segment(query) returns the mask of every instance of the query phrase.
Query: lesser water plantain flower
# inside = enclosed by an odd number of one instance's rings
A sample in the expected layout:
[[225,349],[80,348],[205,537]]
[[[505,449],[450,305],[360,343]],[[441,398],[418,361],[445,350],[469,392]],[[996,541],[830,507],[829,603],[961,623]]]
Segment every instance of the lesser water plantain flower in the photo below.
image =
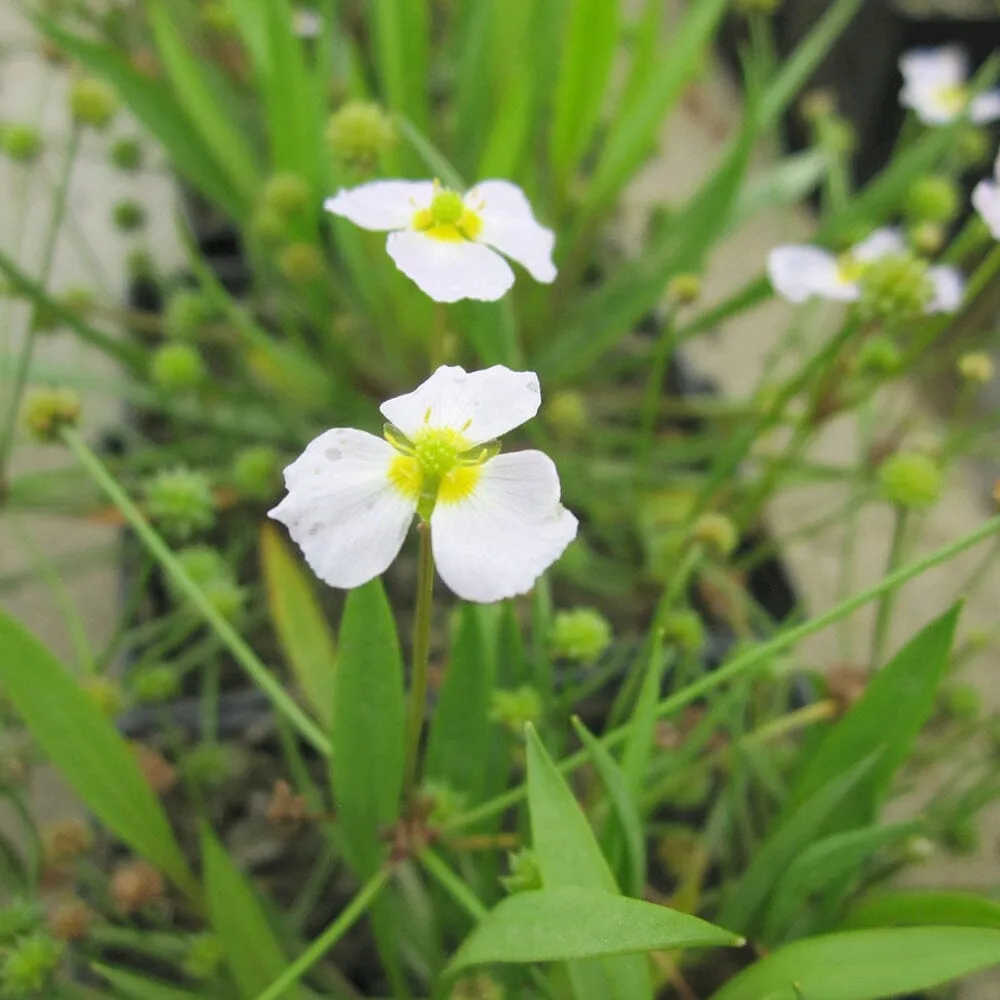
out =
[[[768,256],[768,271],[771,282],[777,292],[793,303],[801,303],[812,297],[848,302],[860,300],[863,275],[873,263],[894,255],[902,255],[907,252],[903,238],[896,229],[878,229],[840,257],[824,249],[808,245],[792,245],[775,248]],[[926,275],[932,287],[925,309],[927,313],[953,312],[961,302],[964,285],[962,275],[954,268],[946,265],[928,266]]]
[[994,181],[984,180],[979,182],[973,192],[972,199],[973,204],[985,222],[994,238],[1000,240],[1000,155],[994,165]]
[[454,302],[465,298],[491,302],[502,297],[514,282],[514,273],[502,254],[523,265],[536,280],[551,284],[557,272],[552,259],[554,233],[538,223],[521,188],[505,180],[485,180],[463,194],[441,187],[436,181],[373,181],[349,190],[342,190],[324,203],[327,210],[367,230],[389,232],[386,249],[398,268],[436,302]]
[[399,552],[414,514],[430,525],[433,554],[442,580],[462,599],[487,603],[526,592],[576,536],[577,519],[560,504],[560,482],[553,461],[535,449],[499,455],[496,439],[535,416],[541,402],[537,375],[497,366],[470,374],[457,366],[443,366],[413,392],[385,401],[380,410],[388,422],[383,439],[356,429],[334,428],[312,440],[303,454],[284,470],[287,495],[269,514],[286,525],[314,572],[330,586],[353,589],[383,573]]
[[983,124],[1000,119],[1000,88],[973,95],[968,86],[969,67],[966,53],[957,45],[947,45],[942,47],[916,49],[904,54],[900,59],[899,65],[904,84],[900,94],[900,102],[904,107],[911,108],[923,123],[929,125],[945,125],[966,114],[974,124]]

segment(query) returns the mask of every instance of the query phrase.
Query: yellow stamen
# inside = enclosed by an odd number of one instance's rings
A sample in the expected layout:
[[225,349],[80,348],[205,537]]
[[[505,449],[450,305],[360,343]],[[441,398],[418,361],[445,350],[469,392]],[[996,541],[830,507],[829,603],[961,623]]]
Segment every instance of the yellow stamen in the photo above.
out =
[[460,502],[468,498],[473,492],[481,476],[482,464],[462,465],[456,466],[442,477],[438,490],[437,498],[442,503],[448,504]]
[[477,212],[467,207],[458,193],[447,189],[435,187],[435,195],[429,208],[420,209],[414,213],[411,224],[414,230],[425,233],[428,237],[447,242],[459,242],[475,240],[483,229],[483,223]]

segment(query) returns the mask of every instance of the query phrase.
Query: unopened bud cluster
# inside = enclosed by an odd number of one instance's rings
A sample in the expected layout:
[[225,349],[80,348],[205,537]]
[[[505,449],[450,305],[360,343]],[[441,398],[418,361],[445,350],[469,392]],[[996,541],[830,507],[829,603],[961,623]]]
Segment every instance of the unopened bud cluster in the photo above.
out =
[[327,126],[326,137],[334,156],[342,163],[361,171],[371,170],[383,155],[393,148],[397,140],[397,133],[392,120],[376,103],[354,100],[345,103],[332,115]]
[[203,473],[182,466],[162,471],[147,481],[144,487],[147,515],[171,539],[183,541],[212,527],[216,517],[216,501],[207,476]]
[[899,452],[885,460],[881,466],[878,475],[883,496],[891,503],[903,509],[923,510],[933,506],[939,498],[943,487],[943,478],[940,466],[931,456],[920,452]]
[[926,262],[909,252],[904,252],[884,256],[867,264],[859,280],[860,292],[859,313],[865,321],[879,321],[902,322],[923,316],[933,297],[933,287]]
[[581,662],[589,662],[595,660],[610,644],[612,637],[612,630],[609,622],[598,610],[590,608],[579,608],[557,612],[553,619],[549,636],[549,645],[552,655],[559,658]]

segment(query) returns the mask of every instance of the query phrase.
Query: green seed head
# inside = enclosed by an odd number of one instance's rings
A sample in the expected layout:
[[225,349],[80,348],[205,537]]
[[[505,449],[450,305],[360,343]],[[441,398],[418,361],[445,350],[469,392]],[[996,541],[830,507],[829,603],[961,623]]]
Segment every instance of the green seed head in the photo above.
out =
[[188,779],[199,785],[210,788],[219,786],[226,780],[232,771],[234,762],[228,749],[223,745],[202,743],[188,750],[180,761],[180,768]]
[[526,723],[537,723],[542,713],[543,708],[541,698],[537,690],[529,685],[524,685],[516,689],[504,690],[494,690],[491,694],[491,704],[489,712],[489,718],[503,726],[518,737],[522,737]]
[[464,211],[464,203],[461,195],[456,192],[446,189],[438,191],[433,200],[431,206],[431,213],[436,223],[444,225],[457,223]]
[[686,652],[698,652],[703,648],[705,637],[704,627],[701,617],[693,610],[674,612],[666,618],[663,628],[665,641],[678,647]]
[[899,452],[885,460],[879,470],[879,480],[884,498],[894,505],[907,509],[923,510],[932,507],[939,499],[943,486],[941,466],[929,455],[918,452]]
[[0,971],[0,995],[21,1000],[34,996],[40,996],[47,990],[62,953],[62,946],[48,935],[38,933],[19,939],[7,953]]
[[259,445],[246,448],[236,454],[233,466],[233,479],[237,488],[244,497],[257,500],[264,500],[273,496],[278,478],[278,455],[272,447],[265,445]]
[[67,388],[40,387],[27,392],[22,403],[21,414],[22,423],[28,433],[38,441],[53,442],[59,438],[60,431],[66,427],[72,427],[77,424],[81,409],[81,400],[76,392]]
[[335,158],[343,164],[362,171],[369,171],[377,164],[380,158],[396,144],[397,134],[392,120],[377,103],[363,101],[347,101],[330,118],[326,132],[326,137]]
[[944,175],[928,175],[920,178],[911,185],[907,193],[904,206],[905,215],[913,222],[947,223],[952,220],[961,206],[961,193],[956,183],[951,177]]
[[130,692],[134,701],[147,704],[159,704],[169,701],[177,696],[180,690],[180,678],[177,671],[169,664],[153,664],[135,670],[129,677]]
[[289,226],[288,219],[283,215],[262,206],[254,214],[252,225],[254,234],[261,242],[270,246],[276,246],[282,244],[289,236]]
[[156,525],[172,540],[183,541],[214,526],[216,515],[216,503],[207,475],[182,466],[162,471],[146,482],[144,489],[147,514]]
[[195,388],[203,382],[206,374],[205,364],[197,348],[188,343],[174,342],[161,345],[152,356],[150,373],[153,381],[160,388],[171,391],[182,391]]
[[137,231],[145,225],[146,219],[146,214],[142,205],[134,200],[124,200],[115,204],[113,208],[113,221],[116,227],[123,232],[129,233]]
[[142,166],[142,147],[137,139],[129,137],[123,137],[116,140],[111,146],[110,155],[112,164],[118,169],[125,172],[135,172]]
[[101,80],[85,76],[74,81],[70,88],[69,97],[71,114],[79,124],[92,127],[98,130],[104,130],[110,123],[116,113],[118,102],[114,90]]
[[902,356],[900,350],[890,338],[883,336],[876,336],[865,342],[859,350],[855,360],[856,369],[861,373],[884,377],[895,375],[899,372],[902,366]]
[[597,659],[610,643],[613,635],[610,623],[600,612],[592,608],[583,607],[565,611],[557,612],[553,619],[549,636],[549,646],[554,657],[581,662],[590,662]]
[[307,284],[319,278],[323,274],[324,260],[321,250],[313,243],[299,242],[288,245],[280,252],[278,258],[278,267],[283,276],[290,282],[294,284]]
[[695,303],[701,297],[702,285],[702,277],[695,273],[682,273],[671,279],[667,286],[666,295],[668,302],[677,307],[681,307]]
[[992,155],[993,145],[992,139],[988,131],[982,127],[969,124],[960,125],[951,148],[951,152],[954,164],[959,170],[972,169],[986,164]]
[[185,571],[202,592],[205,599],[221,616],[230,621],[238,620],[243,610],[247,595],[246,590],[238,585],[232,570],[222,554],[209,546],[191,546],[178,553],[178,560]]
[[918,253],[928,256],[933,256],[940,251],[946,240],[946,230],[941,224],[930,222],[921,222],[909,226],[908,235],[911,243]]
[[307,208],[311,199],[311,193],[308,184],[299,176],[289,171],[272,176],[265,185],[262,200],[263,211],[269,211],[286,218],[294,216]]
[[942,690],[940,701],[943,712],[950,718],[956,721],[963,722],[973,721],[979,717],[983,708],[983,698],[979,690],[971,684],[965,683],[956,683]]
[[981,352],[976,352],[963,355],[958,362],[958,370],[962,377],[971,382],[985,384],[993,380],[995,372],[995,366],[989,355]]
[[733,552],[739,541],[739,536],[735,524],[726,515],[710,512],[700,516],[695,522],[692,531],[692,537],[719,556],[726,557]]
[[38,129],[26,124],[11,123],[0,127],[0,151],[15,163],[30,163],[35,161],[42,152],[43,146],[41,135]]
[[184,973],[193,979],[201,981],[213,979],[219,971],[224,959],[224,951],[218,938],[214,935],[205,933],[198,935],[192,939],[187,954],[182,961],[181,968]]
[[105,717],[113,718],[120,714],[127,702],[121,685],[110,677],[94,675],[83,679],[80,683],[84,690]]
[[191,289],[181,289],[174,292],[169,298],[164,316],[164,331],[168,337],[178,340],[192,340],[197,338],[202,328],[213,318],[214,310],[209,300],[201,293]]
[[583,433],[589,425],[590,419],[585,397],[579,391],[564,389],[552,393],[543,405],[541,412],[543,419],[563,438],[574,438]]
[[886,256],[867,264],[859,280],[860,291],[859,312],[865,321],[903,322],[918,318],[924,314],[933,297],[933,286],[929,276],[927,263],[908,252]]

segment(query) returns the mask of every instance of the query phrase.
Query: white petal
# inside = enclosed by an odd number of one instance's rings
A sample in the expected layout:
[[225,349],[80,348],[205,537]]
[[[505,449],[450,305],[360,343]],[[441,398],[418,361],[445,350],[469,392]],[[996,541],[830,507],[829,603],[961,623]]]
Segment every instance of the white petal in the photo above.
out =
[[551,458],[535,450],[500,455],[485,463],[471,497],[451,504],[437,503],[431,518],[433,552],[440,577],[458,596],[466,600],[487,603],[524,593],[531,588],[539,576],[559,557],[577,533],[578,519],[561,505],[558,475]]
[[987,124],[1000,119],[1000,89],[994,89],[972,97],[969,107],[969,118],[975,124]]
[[465,195],[465,204],[480,216],[484,227],[476,240],[488,244],[524,266],[535,279],[544,283],[551,283],[558,273],[552,259],[555,237],[551,230],[539,224],[524,193],[516,184],[503,180],[488,180],[477,185]]
[[293,13],[293,30],[297,37],[304,39],[314,39],[319,37],[323,30],[323,19],[319,12],[310,8],[294,8]]
[[850,252],[850,256],[856,260],[864,262],[871,262],[888,255],[903,252],[906,246],[905,242],[899,230],[891,228],[883,228],[874,231],[864,240],[854,246]]
[[387,242],[387,251],[401,271],[413,280],[423,292],[436,301],[448,303],[466,299],[493,301],[500,299],[513,284],[514,275],[509,265],[495,252],[487,246],[464,240],[439,240],[417,231],[391,232]]
[[962,273],[952,266],[940,265],[929,268],[928,275],[934,287],[934,295],[927,308],[927,313],[950,313],[956,311],[961,304],[963,298],[965,282]]
[[972,202],[975,207],[985,222],[994,238],[1000,241],[1000,185],[985,180],[976,185],[972,195]]
[[326,431],[311,442],[302,455],[284,470],[287,495],[268,515],[284,523],[316,575],[331,586],[342,588],[356,587],[383,573],[399,552],[415,512],[416,503],[399,492],[388,480],[388,468],[396,452],[386,441],[358,430],[338,428]]
[[381,231],[405,229],[410,225],[417,210],[430,207],[434,194],[433,181],[412,181],[390,180],[372,182],[350,189],[341,189],[334,197],[326,199],[323,206],[327,211],[345,218],[366,230]]
[[816,247],[805,245],[790,245],[776,248],[769,253],[767,266],[771,283],[777,292],[793,303],[801,303],[813,296],[844,301],[854,301],[859,295],[855,283],[842,280],[836,258],[831,253]]
[[497,438],[530,419],[537,413],[541,400],[538,378],[534,372],[515,372],[500,364],[487,369],[470,373],[457,366],[442,366],[414,391],[387,401],[380,408],[386,419],[410,437],[424,427],[448,427],[458,431],[474,446]]
[[966,54],[959,45],[947,45],[942,47],[914,49],[902,55],[899,61],[899,68],[906,85],[920,87],[959,87],[965,84],[968,76],[968,62]]

